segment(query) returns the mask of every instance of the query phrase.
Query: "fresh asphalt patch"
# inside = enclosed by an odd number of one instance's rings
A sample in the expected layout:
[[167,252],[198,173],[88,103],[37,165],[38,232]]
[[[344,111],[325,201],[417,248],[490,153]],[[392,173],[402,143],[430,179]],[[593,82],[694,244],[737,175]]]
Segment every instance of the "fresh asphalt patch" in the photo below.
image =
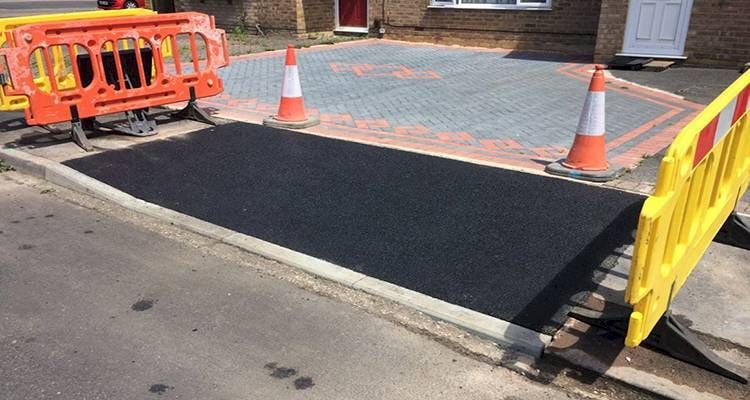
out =
[[141,199],[301,252],[421,293],[551,335],[563,323],[562,314],[576,294],[595,289],[594,270],[607,268],[618,250],[631,243],[644,197],[619,191],[569,181],[440,158],[241,123],[233,123],[171,138],[64,162],[68,166]]

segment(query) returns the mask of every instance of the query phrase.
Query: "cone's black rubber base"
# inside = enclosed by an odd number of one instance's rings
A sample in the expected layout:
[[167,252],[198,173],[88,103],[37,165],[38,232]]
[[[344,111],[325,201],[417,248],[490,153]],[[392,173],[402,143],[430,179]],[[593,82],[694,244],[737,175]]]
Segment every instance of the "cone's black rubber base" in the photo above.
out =
[[563,159],[562,160],[549,164],[545,167],[545,171],[549,174],[594,182],[607,182],[618,178],[625,172],[625,168],[613,168],[611,167],[606,170],[600,171],[589,171],[574,169],[567,167],[562,164]]
[[269,116],[263,120],[263,125],[275,128],[294,129],[302,129],[314,126],[320,124],[320,119],[317,117],[309,117],[305,120],[301,121],[283,121],[279,120],[274,116]]

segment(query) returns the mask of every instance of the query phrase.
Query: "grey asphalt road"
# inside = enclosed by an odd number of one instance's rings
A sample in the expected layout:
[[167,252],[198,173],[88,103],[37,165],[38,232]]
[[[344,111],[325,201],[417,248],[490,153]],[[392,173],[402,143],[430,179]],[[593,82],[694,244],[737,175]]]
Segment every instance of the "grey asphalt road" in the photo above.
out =
[[96,0],[28,0],[24,1],[10,0],[0,0],[0,17],[7,17],[39,14],[58,13],[74,11],[93,10],[97,8]]
[[5,399],[288,399],[542,399],[576,398],[556,387],[534,383],[514,373],[459,354],[427,338],[350,305],[312,293],[290,283],[262,273],[268,261],[255,257],[254,268],[217,257],[181,239],[179,233],[166,236],[122,216],[83,207],[60,194],[65,191],[47,192],[17,172],[0,173],[0,326],[0,398]]

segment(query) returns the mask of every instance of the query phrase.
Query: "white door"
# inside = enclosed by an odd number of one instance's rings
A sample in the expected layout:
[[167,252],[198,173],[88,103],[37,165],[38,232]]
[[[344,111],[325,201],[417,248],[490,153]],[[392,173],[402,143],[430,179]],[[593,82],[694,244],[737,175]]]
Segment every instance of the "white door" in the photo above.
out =
[[630,0],[623,50],[625,54],[644,56],[678,57],[683,55],[693,0]]

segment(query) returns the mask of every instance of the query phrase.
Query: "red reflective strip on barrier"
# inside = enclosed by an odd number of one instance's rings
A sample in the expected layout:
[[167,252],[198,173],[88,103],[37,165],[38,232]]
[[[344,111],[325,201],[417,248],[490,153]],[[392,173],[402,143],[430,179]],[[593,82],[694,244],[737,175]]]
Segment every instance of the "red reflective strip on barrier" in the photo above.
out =
[[718,116],[712,120],[711,123],[702,130],[699,136],[696,146],[694,161],[693,166],[697,165],[714,146],[714,140],[716,133],[719,117]]
[[742,117],[748,108],[748,106],[750,99],[750,85],[744,89],[737,98],[736,108],[733,116],[732,123],[733,124]]
[[[71,120],[71,107],[75,107],[82,118],[152,107],[189,100],[191,87],[197,98],[212,96],[223,92],[223,83],[216,70],[229,64],[225,32],[215,28],[210,17],[204,14],[188,12],[184,13],[150,15],[27,25],[17,28],[13,33],[13,47],[0,48],[0,56],[5,56],[14,87],[7,95],[26,95],[29,99],[29,107],[26,111],[27,122],[32,125],[49,124]],[[56,46],[68,48],[77,86],[60,90],[55,79],[50,79],[52,88],[48,91],[38,88],[34,81],[30,58],[36,49],[41,49],[47,71],[53,71],[49,51]],[[122,41],[132,44],[134,59],[138,73],[128,77],[123,74],[123,50],[117,50]],[[84,87],[78,68],[80,54],[74,48],[85,49],[91,63],[91,82]],[[178,35],[185,35],[190,40],[188,54],[193,60],[182,65],[179,56]],[[151,50],[152,62],[155,71],[149,85],[142,53],[148,46]],[[172,44],[173,63],[168,69],[162,51],[162,45],[166,39]],[[195,35],[200,35],[200,41],[205,43],[205,58],[200,60]],[[111,56],[116,71],[106,70],[104,55]],[[110,44],[113,51],[102,48]],[[140,86],[131,82],[140,79]],[[139,47],[142,39],[145,47]],[[106,79],[110,71],[110,81]]]

